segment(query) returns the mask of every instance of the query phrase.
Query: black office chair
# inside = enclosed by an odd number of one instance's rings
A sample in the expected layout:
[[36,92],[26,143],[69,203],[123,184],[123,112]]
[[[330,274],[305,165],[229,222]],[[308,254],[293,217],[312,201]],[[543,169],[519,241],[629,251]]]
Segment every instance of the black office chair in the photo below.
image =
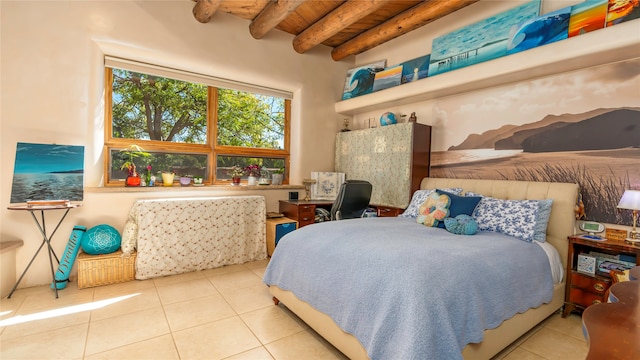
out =
[[367,208],[371,197],[372,189],[372,185],[370,182],[362,180],[348,180],[341,185],[338,195],[331,208],[331,220],[337,220],[357,218],[361,217]]

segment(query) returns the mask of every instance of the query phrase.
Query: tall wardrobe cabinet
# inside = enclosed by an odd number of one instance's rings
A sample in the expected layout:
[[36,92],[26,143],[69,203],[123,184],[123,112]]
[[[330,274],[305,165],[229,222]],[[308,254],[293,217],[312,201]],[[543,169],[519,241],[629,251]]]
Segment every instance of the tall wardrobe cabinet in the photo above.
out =
[[338,133],[336,141],[335,171],[345,173],[347,179],[360,180],[366,180],[372,183],[373,189],[370,204],[379,206],[403,209],[407,207],[414,191],[419,189],[421,180],[429,175],[431,139],[431,126],[417,123],[402,123],[374,128]]

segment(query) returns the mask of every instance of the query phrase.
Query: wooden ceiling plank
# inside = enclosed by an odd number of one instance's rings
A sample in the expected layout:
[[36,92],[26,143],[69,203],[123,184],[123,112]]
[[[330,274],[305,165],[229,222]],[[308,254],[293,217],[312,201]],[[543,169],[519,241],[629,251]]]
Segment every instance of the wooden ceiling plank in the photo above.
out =
[[197,1],[192,11],[194,16],[196,20],[202,23],[208,23],[212,17],[218,9],[222,0],[197,0]]
[[320,44],[327,39],[336,34],[387,4],[391,0],[349,0],[309,27],[294,38],[293,43],[293,47],[295,51],[301,54]]
[[295,11],[297,7],[301,5],[306,0],[277,0],[269,3],[251,23],[249,27],[249,30],[252,36],[256,39],[260,39],[273,29],[290,14]]
[[343,44],[336,47],[332,50],[331,54],[333,61],[339,61],[351,55],[358,55],[381,44],[421,27],[439,18],[447,15],[479,1],[480,0],[431,0],[420,4],[365,32],[348,41]]

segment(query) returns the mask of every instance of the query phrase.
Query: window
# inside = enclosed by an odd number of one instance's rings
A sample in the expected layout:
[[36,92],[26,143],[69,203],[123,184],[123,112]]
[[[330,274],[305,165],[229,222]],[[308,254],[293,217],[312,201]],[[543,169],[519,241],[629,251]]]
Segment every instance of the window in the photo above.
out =
[[133,159],[138,173],[145,174],[148,170],[160,180],[159,171],[172,171],[179,175],[203,176],[205,184],[228,184],[231,180],[226,171],[234,165],[245,167],[251,164],[260,164],[264,170],[271,171],[288,167],[290,158],[289,147],[290,105],[291,94],[285,92],[148,65],[135,63],[119,59],[107,58],[105,72],[106,101],[105,122],[105,153],[106,185],[122,185],[129,172],[121,166],[131,159],[125,150],[136,144],[145,151]]

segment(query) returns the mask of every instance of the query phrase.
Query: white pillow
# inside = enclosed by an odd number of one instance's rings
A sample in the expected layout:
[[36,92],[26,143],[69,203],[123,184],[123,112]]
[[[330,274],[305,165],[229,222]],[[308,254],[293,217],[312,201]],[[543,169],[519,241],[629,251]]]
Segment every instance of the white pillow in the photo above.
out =
[[[424,202],[431,193],[435,191],[435,189],[431,189],[427,190],[418,190],[413,194],[412,199],[409,205],[403,213],[398,216],[405,217],[416,218],[419,212],[419,208]],[[463,189],[461,188],[443,188],[438,190],[440,190],[459,195],[462,193]]]

